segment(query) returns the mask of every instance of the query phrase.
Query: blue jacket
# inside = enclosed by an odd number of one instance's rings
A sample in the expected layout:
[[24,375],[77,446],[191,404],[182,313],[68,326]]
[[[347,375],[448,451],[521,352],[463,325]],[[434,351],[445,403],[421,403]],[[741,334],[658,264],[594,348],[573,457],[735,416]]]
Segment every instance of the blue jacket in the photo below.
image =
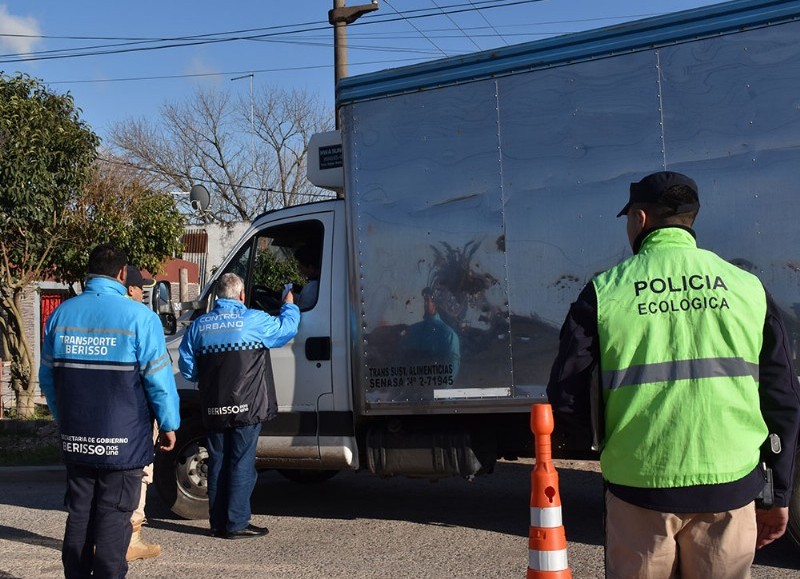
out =
[[274,317],[260,310],[250,309],[236,299],[218,299],[213,310],[196,319],[184,335],[180,348],[179,368],[187,380],[198,382],[201,396],[203,423],[207,429],[213,430],[250,425],[268,420],[277,414],[277,404],[268,348],[284,346],[296,335],[300,317],[299,308],[293,304],[283,304],[279,317]]
[[409,327],[401,343],[404,358],[409,366],[426,365],[440,365],[449,366],[444,375],[440,374],[436,377],[443,377],[448,380],[444,385],[452,385],[458,373],[460,364],[460,341],[457,333],[441,319],[439,313],[424,316],[423,321],[415,323]]
[[115,279],[102,276],[90,276],[82,294],[66,301],[52,313],[46,324],[39,376],[40,387],[60,430],[64,463],[116,470],[139,468],[152,463],[154,455],[152,420],[156,419],[162,431],[175,431],[180,427],[179,400],[160,320],[156,314],[140,303],[126,299],[126,288]]

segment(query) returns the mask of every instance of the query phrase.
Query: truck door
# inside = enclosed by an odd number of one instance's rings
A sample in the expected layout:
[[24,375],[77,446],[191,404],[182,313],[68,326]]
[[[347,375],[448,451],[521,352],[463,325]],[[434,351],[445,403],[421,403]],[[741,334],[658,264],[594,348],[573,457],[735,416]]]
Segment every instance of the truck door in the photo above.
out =
[[245,269],[247,305],[277,315],[282,304],[281,291],[286,283],[294,282],[296,303],[302,311],[297,338],[285,346],[270,351],[280,416],[264,425],[262,433],[271,437],[263,454],[275,459],[319,460],[318,427],[318,405],[321,395],[332,393],[331,352],[331,255],[333,212],[321,212],[295,220],[283,220],[272,223],[255,235],[248,247],[249,258],[234,260],[232,271]]

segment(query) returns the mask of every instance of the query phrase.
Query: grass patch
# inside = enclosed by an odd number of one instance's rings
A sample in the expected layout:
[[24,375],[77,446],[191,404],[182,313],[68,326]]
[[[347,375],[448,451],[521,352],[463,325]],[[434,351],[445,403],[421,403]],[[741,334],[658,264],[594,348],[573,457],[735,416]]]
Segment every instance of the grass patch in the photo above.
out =
[[43,441],[31,441],[29,436],[14,435],[0,433],[0,466],[35,466],[56,465],[61,463],[61,453],[57,442]]
[[51,419],[26,420],[8,419],[0,420],[0,466],[36,466],[61,464],[60,439],[56,425]]

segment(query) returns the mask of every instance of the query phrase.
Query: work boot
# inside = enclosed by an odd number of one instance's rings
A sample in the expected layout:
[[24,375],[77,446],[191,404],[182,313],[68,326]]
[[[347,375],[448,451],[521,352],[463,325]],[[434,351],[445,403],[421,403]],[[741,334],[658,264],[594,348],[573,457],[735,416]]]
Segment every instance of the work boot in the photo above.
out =
[[153,558],[159,556],[161,551],[160,545],[147,543],[142,540],[140,535],[141,531],[141,525],[134,525],[133,531],[126,555],[126,561],[131,562],[136,560]]

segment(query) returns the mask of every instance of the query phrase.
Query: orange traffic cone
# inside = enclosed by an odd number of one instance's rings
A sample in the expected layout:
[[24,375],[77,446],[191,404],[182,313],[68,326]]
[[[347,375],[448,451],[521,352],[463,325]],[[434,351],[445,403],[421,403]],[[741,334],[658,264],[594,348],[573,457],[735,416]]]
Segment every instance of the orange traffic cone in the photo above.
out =
[[534,434],[536,462],[531,477],[530,521],[529,538],[529,563],[527,571],[527,579],[571,579],[572,575],[569,569],[567,559],[567,544],[562,519],[560,494],[558,488],[558,476],[552,461],[551,440],[554,424],[551,406],[547,404],[533,404],[531,412],[531,429]]

